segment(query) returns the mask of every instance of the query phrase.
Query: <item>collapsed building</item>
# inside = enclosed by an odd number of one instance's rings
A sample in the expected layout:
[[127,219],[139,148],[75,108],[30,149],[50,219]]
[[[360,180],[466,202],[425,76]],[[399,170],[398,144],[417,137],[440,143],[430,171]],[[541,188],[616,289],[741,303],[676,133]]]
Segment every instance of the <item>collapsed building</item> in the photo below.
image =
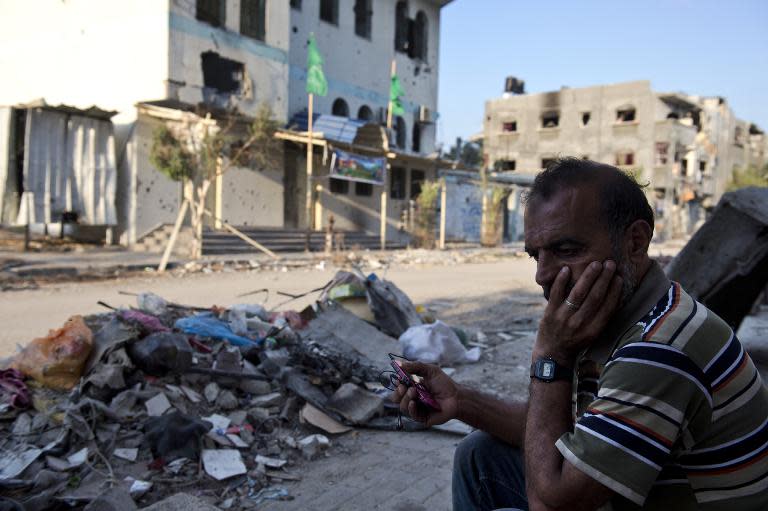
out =
[[638,81],[581,88],[563,88],[557,91],[525,95],[523,82],[514,78],[508,78],[503,97],[486,101],[484,124],[484,149],[488,164],[496,170],[526,174],[536,174],[558,156],[566,155],[608,163],[630,171],[642,182],[649,184],[647,192],[657,217],[656,233],[660,239],[690,235],[705,219],[706,212],[714,208],[724,192],[734,170],[754,165],[761,167],[768,161],[768,139],[758,127],[736,117],[724,98],[691,96],[680,93],[660,93],[653,90],[649,81]]
[[[437,97],[440,11],[450,0],[373,1],[369,0],[293,0],[289,2],[266,2],[262,0],[174,0],[170,2],[117,3],[89,1],[50,4],[41,18],[38,5],[16,4],[0,20],[3,42],[0,57],[16,78],[2,89],[0,103],[18,109],[38,98],[87,110],[92,104],[115,112],[113,157],[117,170],[114,204],[113,237],[122,244],[138,248],[147,240],[169,230],[182,200],[182,185],[163,176],[148,160],[155,127],[189,111],[234,111],[243,116],[254,116],[261,104],[269,105],[275,117],[286,126],[279,163],[273,168],[255,169],[235,168],[214,183],[211,208],[231,225],[283,230],[323,229],[332,214],[337,229],[366,233],[378,240],[381,204],[386,205],[386,238],[403,239],[402,221],[410,199],[419,193],[420,183],[437,175],[437,160],[434,156]],[[314,98],[315,150],[312,217],[308,218],[304,206],[307,186],[306,165],[307,95],[305,91],[307,39],[313,32],[325,61],[323,66],[328,82],[328,96]],[[337,147],[358,154],[385,158],[389,177],[383,183],[371,184],[330,178],[331,155]],[[391,64],[394,60],[404,91],[404,114],[393,116],[391,132],[385,128],[389,95]],[[3,224],[18,223],[18,211],[12,211]],[[21,188],[17,197],[5,203],[21,204]],[[42,40],[57,40],[56,45],[39,45]],[[45,223],[60,221],[56,215],[44,219]],[[11,159],[7,151],[0,160]],[[388,201],[380,197],[385,189]]]

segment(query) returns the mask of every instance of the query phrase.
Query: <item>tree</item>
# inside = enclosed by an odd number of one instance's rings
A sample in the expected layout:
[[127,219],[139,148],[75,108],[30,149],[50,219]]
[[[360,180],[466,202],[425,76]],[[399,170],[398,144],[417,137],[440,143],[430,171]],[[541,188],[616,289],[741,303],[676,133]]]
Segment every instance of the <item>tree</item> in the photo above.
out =
[[463,143],[460,137],[456,142],[449,150],[446,154],[447,158],[458,162],[469,168],[476,168],[480,166],[483,160],[482,155],[482,141],[474,142],[469,142]]
[[727,186],[727,191],[733,191],[742,188],[751,186],[764,187],[768,187],[768,162],[760,170],[756,165],[751,165],[744,169],[735,169]]
[[229,112],[214,120],[209,112],[205,117],[191,113],[182,116],[181,120],[166,123],[155,131],[150,152],[150,162],[162,173],[172,180],[183,183],[183,200],[178,213],[177,226],[181,223],[188,207],[191,211],[190,217],[193,233],[192,258],[199,258],[202,254],[202,236],[203,216],[210,213],[205,208],[208,192],[215,179],[235,167],[246,167],[253,170],[261,170],[273,165],[277,160],[279,142],[273,136],[279,126],[269,105],[261,103],[255,117],[249,120],[235,112]]

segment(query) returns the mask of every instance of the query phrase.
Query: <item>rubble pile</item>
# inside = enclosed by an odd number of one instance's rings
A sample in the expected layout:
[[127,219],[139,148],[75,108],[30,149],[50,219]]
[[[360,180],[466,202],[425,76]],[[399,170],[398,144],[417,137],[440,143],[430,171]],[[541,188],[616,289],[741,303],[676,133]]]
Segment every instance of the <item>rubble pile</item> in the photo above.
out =
[[[27,344],[20,352],[0,365],[0,508],[32,511],[51,508],[136,509],[170,498],[168,506],[180,506],[184,499],[203,499],[199,504],[229,509],[253,507],[267,500],[292,498],[282,483],[301,479],[300,464],[328,454],[336,436],[357,427],[398,428],[397,409],[386,400],[388,392],[382,384],[382,371],[389,368],[391,352],[398,355],[410,348],[408,339],[421,339],[420,351],[439,358],[444,348],[430,323],[434,321],[429,312],[417,307],[393,283],[358,272],[340,272],[322,291],[316,304],[301,311],[269,311],[257,304],[199,308],[170,303],[153,293],[139,293],[136,308],[112,309],[106,314],[70,318],[61,328]],[[440,323],[453,358],[478,359],[465,354],[458,338],[464,333]],[[422,428],[421,424],[405,422],[409,429]]]

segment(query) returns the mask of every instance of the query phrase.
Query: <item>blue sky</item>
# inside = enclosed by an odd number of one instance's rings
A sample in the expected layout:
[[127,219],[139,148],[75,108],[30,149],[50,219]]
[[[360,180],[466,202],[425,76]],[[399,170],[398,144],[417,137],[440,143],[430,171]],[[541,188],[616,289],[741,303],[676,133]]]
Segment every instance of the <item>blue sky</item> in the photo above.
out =
[[533,93],[559,89],[563,86],[578,87],[648,78],[656,91],[681,91],[696,95],[725,97],[737,115],[768,130],[768,0],[703,0],[633,1],[455,0],[441,11],[438,140],[452,146],[457,136],[464,138],[481,131],[485,99],[502,96],[505,77],[511,75],[525,80],[526,92]]

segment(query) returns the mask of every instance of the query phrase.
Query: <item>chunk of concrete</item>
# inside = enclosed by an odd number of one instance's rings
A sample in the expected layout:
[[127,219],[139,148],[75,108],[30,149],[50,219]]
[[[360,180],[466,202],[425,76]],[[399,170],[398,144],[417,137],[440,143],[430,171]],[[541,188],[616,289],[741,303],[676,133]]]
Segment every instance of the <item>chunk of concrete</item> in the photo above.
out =
[[337,412],[346,419],[354,424],[364,424],[376,415],[382,412],[384,405],[384,398],[378,395],[368,391],[352,383],[344,383],[329,399],[326,406],[329,410]]

